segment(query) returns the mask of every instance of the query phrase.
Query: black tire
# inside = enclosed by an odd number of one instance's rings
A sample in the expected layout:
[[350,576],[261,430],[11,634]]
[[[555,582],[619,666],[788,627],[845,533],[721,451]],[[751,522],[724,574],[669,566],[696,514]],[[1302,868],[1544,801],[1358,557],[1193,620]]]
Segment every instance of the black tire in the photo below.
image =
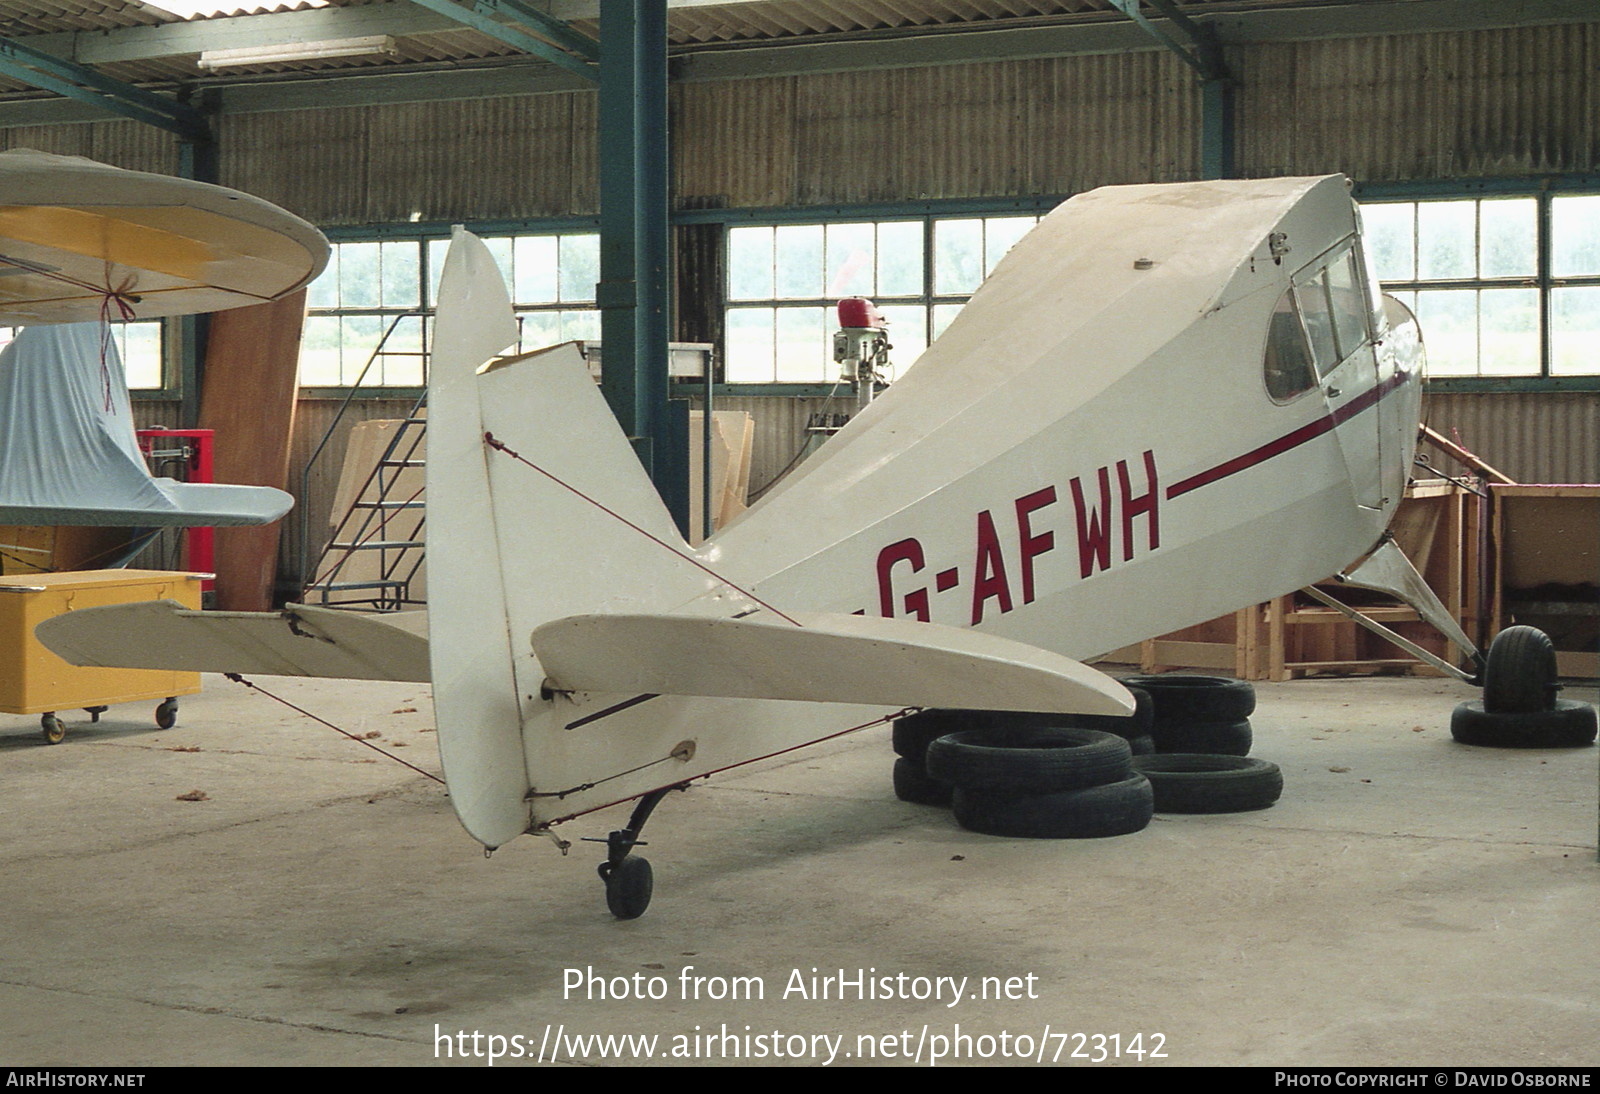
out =
[[1128,742],[1114,735],[1092,730],[1056,728],[1001,734],[984,731],[970,731],[939,738],[929,746],[925,763],[928,776],[962,789],[1011,794],[1042,794],[1081,789],[1125,780],[1131,772],[1131,753]]
[[1062,724],[1076,728],[1093,729],[1111,733],[1131,741],[1136,738],[1149,735],[1154,723],[1154,703],[1149,693],[1140,687],[1128,688],[1136,701],[1135,712],[1129,716],[1071,714],[1059,716]]
[[1470,701],[1459,704],[1451,715],[1451,735],[1457,742],[1470,745],[1505,748],[1560,748],[1583,747],[1593,744],[1597,734],[1597,718],[1595,708],[1586,703],[1570,700],[1556,700],[1553,710],[1509,713],[1486,711],[1482,701]]
[[937,738],[953,733],[976,728],[973,711],[950,709],[928,709],[894,720],[891,731],[893,751],[899,756],[922,763],[929,744]]
[[1224,677],[1176,674],[1139,675],[1123,678],[1120,682],[1131,688],[1136,687],[1148,692],[1153,702],[1153,714],[1156,725],[1184,721],[1209,722],[1233,722],[1247,718],[1254,712],[1256,700],[1253,686],[1248,682]]
[[175,698],[169,698],[157,706],[154,717],[157,728],[164,730],[171,728],[176,724],[179,705]]
[[1486,658],[1483,687],[1483,707],[1488,713],[1527,713],[1553,710],[1559,689],[1555,649],[1548,635],[1534,627],[1518,625],[1502,630],[1492,641]]
[[1132,767],[1148,778],[1153,788],[1155,812],[1191,814],[1228,813],[1268,808],[1280,798],[1283,785],[1282,774],[1277,765],[1261,760],[1235,756],[1195,754],[1165,754],[1135,757]]
[[56,745],[64,741],[66,734],[66,724],[53,712],[48,712],[41,716],[41,732],[46,744]]
[[917,804],[939,806],[947,806],[951,803],[952,787],[928,776],[922,763],[899,756],[895,761],[892,778],[895,796],[902,801]]
[[1156,752],[1172,754],[1205,754],[1243,757],[1248,755],[1253,744],[1253,732],[1248,718],[1235,721],[1171,723],[1167,724],[1158,723],[1152,733]]
[[1153,815],[1153,796],[1150,782],[1142,775],[1135,774],[1125,780],[1079,790],[1035,795],[1024,795],[957,789],[953,797],[954,817],[964,829],[990,835],[1025,838],[1100,838],[1128,834],[1147,827]]
[[606,873],[604,879],[608,910],[618,919],[635,919],[642,915],[649,905],[653,891],[653,871],[647,859],[630,855]]
[[1132,688],[1136,704],[1134,715],[1121,717],[1045,712],[1027,712],[980,709],[928,709],[894,720],[891,731],[892,747],[898,756],[922,763],[931,741],[953,733],[982,730],[998,737],[1013,737],[1043,729],[1070,728],[1096,729],[1129,739],[1149,733],[1153,718],[1153,706],[1147,693]]

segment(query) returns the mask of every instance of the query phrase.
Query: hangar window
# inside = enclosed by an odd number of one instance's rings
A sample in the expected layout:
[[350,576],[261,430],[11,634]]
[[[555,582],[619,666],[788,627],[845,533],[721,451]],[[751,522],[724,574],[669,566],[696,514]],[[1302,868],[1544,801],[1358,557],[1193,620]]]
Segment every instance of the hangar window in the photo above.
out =
[[[164,350],[163,324],[159,319],[133,322],[119,322],[111,324],[113,338],[123,365],[127,386],[133,392],[161,392],[165,389],[163,364]],[[0,350],[12,341],[20,327],[0,327]]]
[[[425,356],[448,239],[409,239],[335,242],[327,268],[310,287],[300,362],[300,383],[306,386],[396,388],[417,388],[426,382]],[[531,348],[574,339],[599,339],[600,321],[593,299],[599,264],[598,234],[586,232],[484,236],[484,241],[505,276],[517,314],[521,345]]]
[[1556,193],[1542,195],[1369,202],[1362,206],[1365,231],[1383,287],[1417,312],[1427,347],[1429,374],[1436,378],[1554,378],[1600,375],[1600,360],[1593,347],[1600,343],[1600,195]]
[[873,299],[889,323],[892,367],[901,374],[946,326],[1008,248],[1038,221],[1037,214],[732,226],[727,233],[726,381],[733,383],[773,382],[830,384],[839,372],[830,355],[836,303],[842,296],[865,296]]

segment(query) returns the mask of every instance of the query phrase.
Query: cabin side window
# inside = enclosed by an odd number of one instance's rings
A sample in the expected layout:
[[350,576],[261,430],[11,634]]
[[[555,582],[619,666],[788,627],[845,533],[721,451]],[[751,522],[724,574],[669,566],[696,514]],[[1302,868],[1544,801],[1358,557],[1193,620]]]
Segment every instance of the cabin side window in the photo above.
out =
[[1340,357],[1334,334],[1335,320],[1329,303],[1327,269],[1316,271],[1312,277],[1297,284],[1293,291],[1319,376],[1326,376],[1338,365]]
[[1356,251],[1348,243],[1333,252],[1333,257],[1321,259],[1296,275],[1292,291],[1310,344],[1318,376],[1325,378],[1370,340],[1370,304],[1358,270]]
[[1286,403],[1314,387],[1317,381],[1313,360],[1295,304],[1293,289],[1285,291],[1279,299],[1271,317],[1264,360],[1264,376],[1269,397],[1276,403]]
[[1334,332],[1341,362],[1357,351],[1369,337],[1368,321],[1369,303],[1364,293],[1355,263],[1356,257],[1353,250],[1348,250],[1328,266],[1328,287]]

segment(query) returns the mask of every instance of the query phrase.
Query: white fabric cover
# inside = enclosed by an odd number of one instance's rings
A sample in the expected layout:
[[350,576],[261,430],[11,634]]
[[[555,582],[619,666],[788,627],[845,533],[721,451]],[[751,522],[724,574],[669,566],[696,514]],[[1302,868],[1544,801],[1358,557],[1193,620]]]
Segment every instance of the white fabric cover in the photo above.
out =
[[275,521],[292,507],[292,496],[274,488],[183,483],[152,478],[138,449],[123,369],[108,327],[101,322],[27,327],[0,354],[0,524],[139,527],[252,525]]

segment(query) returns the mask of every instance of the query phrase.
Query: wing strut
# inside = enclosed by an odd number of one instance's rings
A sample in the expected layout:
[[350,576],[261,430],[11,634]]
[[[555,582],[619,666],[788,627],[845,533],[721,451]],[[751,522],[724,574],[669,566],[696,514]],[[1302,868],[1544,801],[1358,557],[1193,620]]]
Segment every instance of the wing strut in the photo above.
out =
[[[1481,673],[1482,655],[1394,540],[1387,533],[1377,547],[1353,566],[1335,577],[1340,583],[1384,593],[1404,602],[1472,658]],[[1469,683],[1477,683],[1477,675],[1466,672],[1311,585],[1301,591],[1322,603],[1337,610],[1365,628],[1436,668]]]

